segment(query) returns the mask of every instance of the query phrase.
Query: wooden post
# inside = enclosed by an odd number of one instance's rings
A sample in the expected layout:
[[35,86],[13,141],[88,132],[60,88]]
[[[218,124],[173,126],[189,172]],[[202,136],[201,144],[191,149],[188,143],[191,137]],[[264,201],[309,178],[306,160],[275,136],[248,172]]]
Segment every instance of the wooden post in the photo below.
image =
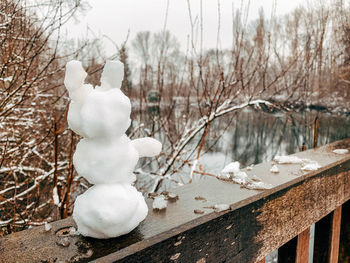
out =
[[339,250],[340,232],[341,220],[341,206],[340,206],[334,210],[332,214],[331,236],[330,243],[330,253],[329,262],[332,263],[336,263],[338,262]]
[[297,246],[296,259],[296,263],[308,263],[309,251],[310,232],[310,228],[308,228],[298,235]]
[[350,200],[345,203],[344,203],[342,207],[341,220],[340,243],[339,254],[339,262],[350,262]]

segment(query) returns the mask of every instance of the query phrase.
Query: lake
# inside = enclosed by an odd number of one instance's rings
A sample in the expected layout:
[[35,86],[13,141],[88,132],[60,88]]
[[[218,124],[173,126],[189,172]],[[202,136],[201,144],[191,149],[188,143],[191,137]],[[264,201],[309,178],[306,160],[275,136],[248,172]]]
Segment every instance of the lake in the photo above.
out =
[[[350,137],[350,116],[343,114],[333,114],[325,112],[316,111],[284,112],[270,113],[250,108],[246,109],[226,115],[215,120],[211,125],[210,130],[206,138],[205,142],[197,168],[205,173],[216,174],[220,172],[225,165],[233,161],[239,161],[243,167],[260,163],[270,161],[277,155],[288,155],[300,151],[303,144],[309,149],[313,147],[314,121],[317,116],[319,122],[317,142],[319,146]],[[191,168],[197,152],[192,150],[198,145],[201,134],[192,140],[185,150],[181,161],[175,162],[173,172],[170,173],[172,180],[168,179],[164,180],[161,190],[177,186],[176,182],[187,183],[191,172]],[[161,168],[154,162],[147,160],[142,160],[139,165],[146,172],[156,171]],[[152,180],[139,176],[138,187],[147,192],[153,183]],[[157,137],[164,139],[164,130]],[[182,162],[190,156],[189,162]],[[170,143],[166,141],[165,145]]]

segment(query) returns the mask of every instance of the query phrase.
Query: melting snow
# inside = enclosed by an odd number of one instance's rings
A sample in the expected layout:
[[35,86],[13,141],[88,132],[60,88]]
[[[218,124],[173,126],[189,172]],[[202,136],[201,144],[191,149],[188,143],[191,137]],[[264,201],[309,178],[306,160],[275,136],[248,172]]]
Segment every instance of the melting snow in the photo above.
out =
[[336,149],[332,151],[334,152],[332,153],[341,154],[347,154],[349,152],[348,149]]
[[280,164],[302,164],[303,162],[303,160],[298,157],[294,156],[277,156],[274,158],[274,162],[275,161]]
[[167,200],[166,200],[164,195],[159,195],[161,196],[156,196],[154,199],[152,206],[154,210],[162,210],[166,208],[167,208],[167,204],[168,204]]
[[217,204],[215,205],[214,206],[215,212],[219,212],[223,211],[231,209],[229,208],[231,207],[227,204]]
[[45,222],[45,226],[44,224],[45,230],[46,232],[50,231],[52,229],[52,225],[47,222]]
[[241,163],[237,162],[233,162],[225,166],[225,167],[218,176],[219,179],[231,180],[235,183],[239,184],[246,188],[251,189],[259,190],[268,189],[274,187],[270,184],[265,183],[258,177],[256,175],[248,176],[247,173],[243,172],[239,169]]
[[223,170],[220,172],[223,174],[232,173],[239,172],[240,170],[240,163],[236,161],[236,162],[229,163],[229,164],[225,166]]
[[318,163],[314,161],[314,162],[309,163],[304,165],[301,169],[301,170],[306,171],[314,171],[320,169],[318,168],[322,168],[321,167]]
[[[315,161],[308,159],[302,159],[298,157],[294,156],[276,156],[273,160],[280,164],[298,164],[302,165],[301,170],[304,171],[314,171],[322,167]],[[271,167],[271,169],[270,172],[272,169]]]
[[278,165],[273,165],[270,170],[270,172],[275,173],[279,173],[280,172],[277,166]]
[[259,182],[250,182],[248,183],[243,187],[254,190],[259,190],[270,189],[274,186],[273,185],[265,183],[261,181]]

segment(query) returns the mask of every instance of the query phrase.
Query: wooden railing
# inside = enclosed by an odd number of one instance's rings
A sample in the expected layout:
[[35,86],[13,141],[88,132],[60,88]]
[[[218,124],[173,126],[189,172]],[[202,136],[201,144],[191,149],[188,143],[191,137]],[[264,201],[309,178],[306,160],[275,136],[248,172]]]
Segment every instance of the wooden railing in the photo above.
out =
[[[311,251],[314,262],[349,262],[350,258],[350,162],[350,155],[337,155],[331,151],[337,148],[350,149],[350,138],[330,144],[316,149],[298,153],[297,156],[317,161],[323,167],[314,172],[304,173],[300,171],[300,164],[280,165],[280,174],[270,174],[271,163],[264,163],[256,166],[248,173],[258,175],[264,182],[273,184],[273,189],[261,191],[245,189],[236,184],[219,180],[214,177],[203,177],[200,181],[172,190],[180,196],[178,201],[170,203],[164,212],[150,211],[146,219],[139,227],[129,234],[115,239],[101,240],[74,235],[69,229],[76,226],[71,218],[54,222],[50,231],[45,231],[43,226],[16,233],[0,238],[0,262],[85,262],[89,261],[102,262],[265,262],[265,257],[278,249],[278,262],[307,262]],[[211,207],[216,204],[230,204],[230,210],[215,213]],[[310,241],[310,228],[314,224],[314,236]]]

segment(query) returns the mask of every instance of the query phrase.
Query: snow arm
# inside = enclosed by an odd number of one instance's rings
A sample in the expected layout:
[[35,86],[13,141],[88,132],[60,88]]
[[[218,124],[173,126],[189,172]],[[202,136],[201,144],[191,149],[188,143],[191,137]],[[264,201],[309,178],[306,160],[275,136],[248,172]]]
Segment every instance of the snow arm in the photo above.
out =
[[81,97],[82,88],[87,74],[83,68],[81,63],[82,62],[73,60],[69,62],[68,62],[66,66],[66,71],[65,76],[64,83],[69,92],[69,95],[72,100],[78,101]]
[[131,142],[133,146],[138,152],[140,157],[153,157],[157,155],[161,152],[162,146],[162,145],[158,140],[148,137],[143,137],[145,138],[141,138],[133,140]]

